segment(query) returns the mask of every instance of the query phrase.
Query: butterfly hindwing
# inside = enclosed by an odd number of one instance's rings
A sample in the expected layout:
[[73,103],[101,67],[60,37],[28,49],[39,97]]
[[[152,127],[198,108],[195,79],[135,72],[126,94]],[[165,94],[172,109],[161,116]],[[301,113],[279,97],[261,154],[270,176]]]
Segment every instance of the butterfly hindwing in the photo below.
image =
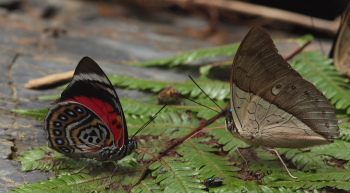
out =
[[228,122],[229,128],[233,135],[252,145],[274,147],[302,148],[311,146],[331,143],[333,139],[339,137],[339,129],[333,105],[328,100],[313,84],[306,80],[296,71],[282,58],[268,33],[260,27],[255,27],[251,29],[242,42],[237,52],[233,62],[231,80],[231,98],[232,114],[233,120]]
[[49,139],[49,146],[59,152],[74,157],[78,157],[83,154],[87,154],[98,150],[105,146],[109,146],[113,143],[114,139],[105,123],[93,112],[85,106],[75,102],[62,102],[57,105],[52,106],[45,121],[45,126],[47,129],[47,136]]

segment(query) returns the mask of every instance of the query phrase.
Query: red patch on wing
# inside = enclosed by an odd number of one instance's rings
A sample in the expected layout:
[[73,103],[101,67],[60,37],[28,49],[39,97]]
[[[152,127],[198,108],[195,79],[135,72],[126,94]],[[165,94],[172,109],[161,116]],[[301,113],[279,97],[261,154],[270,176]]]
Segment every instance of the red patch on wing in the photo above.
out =
[[[69,101],[74,101],[82,104],[86,106],[94,112],[105,122],[108,127],[112,132],[115,140],[118,144],[120,148],[124,146],[124,134],[125,136],[124,129],[125,129],[121,121],[122,118],[110,104],[104,101],[97,98],[91,98],[82,96],[78,96],[71,99],[66,100]],[[112,144],[105,144],[106,146],[110,146]]]

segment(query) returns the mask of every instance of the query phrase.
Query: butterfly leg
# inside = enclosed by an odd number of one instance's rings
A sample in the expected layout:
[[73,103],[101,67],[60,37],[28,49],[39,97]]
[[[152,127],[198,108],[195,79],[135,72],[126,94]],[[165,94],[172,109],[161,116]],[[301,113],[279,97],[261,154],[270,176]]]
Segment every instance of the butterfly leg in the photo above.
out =
[[76,172],[72,173],[72,175],[80,173],[83,169],[84,169],[96,159],[90,159],[90,161],[80,169]]
[[273,149],[267,149],[270,151],[274,151],[278,157],[285,168],[289,175],[291,177],[295,179],[297,179],[297,177],[293,176],[287,167],[283,160],[279,154],[277,150]]
[[112,179],[117,170],[118,170],[119,166],[118,162],[116,162],[116,166],[111,176],[110,177],[109,188],[112,184]]
[[243,155],[240,150],[241,149],[246,149],[244,148],[238,147],[237,150],[238,153],[245,162],[245,165],[248,166],[248,162]]

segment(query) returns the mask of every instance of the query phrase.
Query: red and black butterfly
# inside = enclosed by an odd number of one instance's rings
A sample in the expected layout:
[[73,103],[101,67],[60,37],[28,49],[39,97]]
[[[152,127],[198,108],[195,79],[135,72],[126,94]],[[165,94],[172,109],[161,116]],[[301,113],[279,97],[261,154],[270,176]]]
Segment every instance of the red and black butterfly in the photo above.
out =
[[114,161],[119,160],[130,154],[133,150],[137,148],[137,142],[132,139],[128,140],[128,132],[125,118],[121,104],[114,88],[108,78],[95,61],[88,57],[84,57],[77,66],[71,83],[62,93],[60,98],[56,102],[49,110],[48,114],[45,120],[44,130],[46,131],[46,138],[50,147],[55,150],[70,157],[89,158],[95,159],[101,161],[113,160]]

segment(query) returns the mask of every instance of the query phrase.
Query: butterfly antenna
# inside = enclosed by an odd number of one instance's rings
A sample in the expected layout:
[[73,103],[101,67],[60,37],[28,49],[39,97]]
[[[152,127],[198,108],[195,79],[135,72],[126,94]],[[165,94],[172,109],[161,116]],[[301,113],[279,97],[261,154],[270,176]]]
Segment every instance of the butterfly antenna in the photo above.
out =
[[192,102],[204,107],[205,107],[214,111],[218,113],[220,113],[220,112],[212,108],[202,104],[187,97],[181,94],[179,94],[180,96],[186,98],[186,99],[191,101]]
[[152,122],[157,116],[167,105],[166,103],[159,111],[158,109],[158,112],[148,121],[142,126],[141,127],[133,136],[131,139],[132,139],[142,130],[147,126],[151,123],[149,122]]
[[[202,92],[203,93],[219,108],[222,110],[220,111],[224,111],[209,95],[197,84],[193,78],[189,75],[189,77],[192,81]],[[190,99],[189,100],[198,104],[202,106],[206,107],[205,105],[201,104]],[[221,113],[211,108],[207,107],[208,108],[215,111],[216,112]],[[189,99],[186,97],[185,97],[185,98]]]

